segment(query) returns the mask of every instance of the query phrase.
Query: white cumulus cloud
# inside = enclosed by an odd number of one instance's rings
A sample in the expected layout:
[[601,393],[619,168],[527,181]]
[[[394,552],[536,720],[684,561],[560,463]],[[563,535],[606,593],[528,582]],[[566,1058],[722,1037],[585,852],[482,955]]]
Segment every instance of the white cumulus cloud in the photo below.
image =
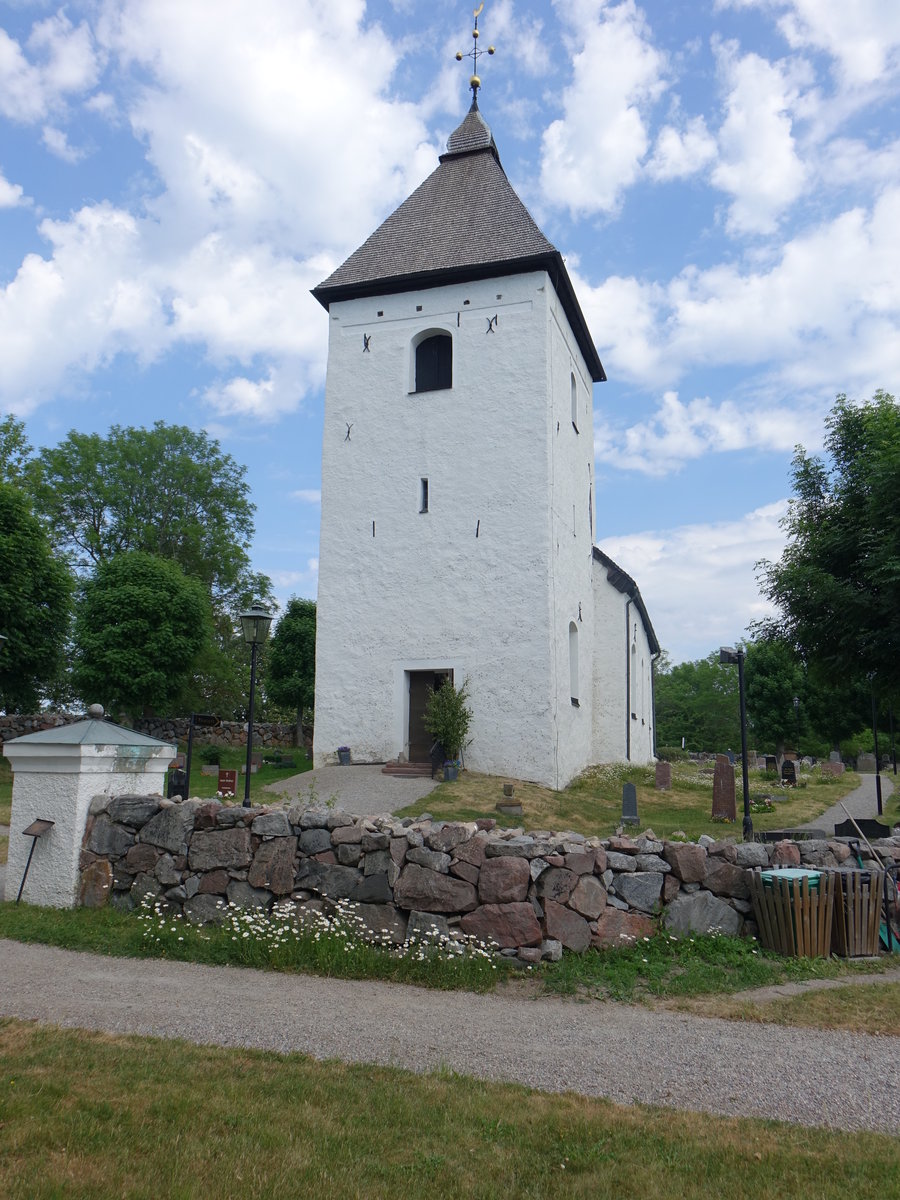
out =
[[563,116],[550,124],[543,135],[540,183],[543,199],[549,204],[567,209],[574,215],[614,211],[624,190],[637,180],[650,142],[646,111],[664,89],[665,58],[653,44],[642,13],[631,0],[613,6],[590,0],[564,4],[554,0],[560,19],[569,22],[577,45],[572,64],[572,81],[563,93]]

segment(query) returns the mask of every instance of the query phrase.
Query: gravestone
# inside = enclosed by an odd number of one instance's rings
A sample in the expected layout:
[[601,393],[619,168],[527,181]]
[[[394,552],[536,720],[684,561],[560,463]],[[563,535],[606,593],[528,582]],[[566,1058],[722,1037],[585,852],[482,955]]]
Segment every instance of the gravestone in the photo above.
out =
[[655,772],[655,786],[657,790],[667,790],[671,789],[672,783],[672,764],[664,761],[660,761],[656,763]]
[[758,756],[756,750],[750,750],[747,755],[748,763],[748,768],[753,769],[758,768]]
[[830,761],[822,764],[822,771],[823,775],[838,777],[844,773],[845,767],[843,763]]
[[832,750],[829,754],[829,762],[834,763],[840,763],[842,762],[840,750]]
[[236,770],[219,769],[218,774],[218,791],[224,794],[236,795],[237,791],[237,774]]
[[793,760],[786,758],[783,763],[781,777],[783,783],[792,786],[796,786],[797,778],[796,766]]
[[870,753],[863,753],[858,756],[857,761],[857,771],[860,773],[870,773],[874,774],[876,770],[876,762],[875,755]]
[[765,771],[777,771],[777,761],[775,755],[765,755]]
[[637,805],[636,786],[632,783],[623,783],[622,808],[622,822],[628,824],[639,824]]
[[713,781],[712,819],[736,821],[735,776],[734,768],[726,755],[717,755],[715,765]]

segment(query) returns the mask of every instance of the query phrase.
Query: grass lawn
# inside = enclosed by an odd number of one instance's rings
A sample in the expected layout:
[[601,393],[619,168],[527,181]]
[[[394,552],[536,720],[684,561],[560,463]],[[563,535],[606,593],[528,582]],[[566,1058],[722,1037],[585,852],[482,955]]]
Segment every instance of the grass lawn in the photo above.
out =
[[426,1196],[494,1199],[616,1196],[620,1200],[680,1197],[743,1200],[807,1197],[862,1200],[894,1194],[900,1165],[900,1140],[886,1135],[833,1133],[762,1121],[730,1119],[534,1092],[518,1086],[485,1083],[442,1072],[419,1076],[396,1069],[314,1062],[306,1057],[59,1030],[6,1019],[0,1023],[0,1125],[3,1131],[0,1192],[8,1200],[84,1200],[216,1197],[358,1197],[409,1200]]
[[809,991],[793,996],[776,997],[769,1000],[753,1000],[743,997],[704,996],[677,1003],[678,1009],[730,1019],[829,1029],[846,1029],[850,1031],[881,1035],[900,1036],[900,983],[894,981],[881,983],[860,983],[833,988]]
[[7,862],[8,852],[8,845],[9,839],[5,835],[0,838],[0,864],[4,864]]
[[[312,762],[308,760],[304,749],[286,748],[280,752],[286,757],[293,759],[294,766],[286,767],[264,762],[255,773],[251,773],[250,789],[251,801],[255,804],[272,804],[278,801],[278,795],[264,791],[267,785],[276,784],[298,774],[311,770]],[[191,769],[190,793],[191,797],[212,798],[216,796],[218,785],[218,774],[205,775],[201,773],[202,762],[199,752],[204,748],[195,744]],[[246,762],[246,748],[222,748],[220,752],[220,766],[224,769],[237,770],[237,798],[243,800],[245,780],[242,769]],[[275,750],[258,751],[266,758],[274,758]],[[179,743],[179,752],[186,753],[186,743]]]
[[[489,816],[498,817],[503,825],[518,825],[528,829],[568,829],[588,835],[610,836],[621,821],[623,782],[636,784],[641,829],[652,828],[657,835],[668,836],[679,830],[692,840],[704,832],[716,837],[741,836],[742,793],[739,771],[736,783],[738,818],[734,825],[711,822],[712,772],[693,763],[674,764],[672,790],[664,792],[655,790],[654,768],[619,765],[591,768],[561,792],[530,783],[515,783],[515,798],[523,805],[523,817],[500,817],[495,806],[502,798],[502,779],[464,771],[457,781],[444,783],[404,812],[431,812],[436,818],[469,820]],[[750,798],[773,796],[774,812],[753,814],[754,830],[786,828],[810,822],[859,785],[860,776],[849,772],[836,779],[815,771],[802,773],[803,786],[784,790],[761,770],[750,771]],[[896,792],[885,810],[894,819],[898,809]]]

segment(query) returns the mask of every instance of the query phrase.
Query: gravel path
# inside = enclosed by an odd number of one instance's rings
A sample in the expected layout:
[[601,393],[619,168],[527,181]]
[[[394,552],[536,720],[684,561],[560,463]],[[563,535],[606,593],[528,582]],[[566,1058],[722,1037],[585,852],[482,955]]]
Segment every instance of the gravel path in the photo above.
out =
[[333,799],[335,807],[359,816],[390,813],[424,798],[436,787],[438,781],[425,778],[405,778],[384,774],[380,765],[351,765],[347,766],[325,766],[297,775],[267,786],[264,791],[306,800],[310,798],[312,787],[316,802],[323,804]]
[[467,1076],[516,1082],[545,1091],[571,1091],[627,1104],[642,1103],[734,1116],[751,1116],[847,1130],[900,1131],[900,1094],[895,1083],[900,1064],[900,1039],[734,1022],[613,1004],[433,991],[383,983],[343,981],[159,961],[116,959],[0,940],[0,1014],[115,1033],[186,1039],[197,1043],[302,1052],[323,1059],[396,1065],[419,1073],[444,1066]]
[[[861,776],[861,785],[846,796],[842,801],[854,818],[877,818],[890,827],[895,823],[895,818],[888,815],[888,798],[893,794],[894,784],[886,774],[881,775],[884,816],[878,817],[876,779],[874,774]],[[833,836],[835,825],[841,823],[848,818],[839,802],[812,821],[797,828],[823,829],[829,837]]]

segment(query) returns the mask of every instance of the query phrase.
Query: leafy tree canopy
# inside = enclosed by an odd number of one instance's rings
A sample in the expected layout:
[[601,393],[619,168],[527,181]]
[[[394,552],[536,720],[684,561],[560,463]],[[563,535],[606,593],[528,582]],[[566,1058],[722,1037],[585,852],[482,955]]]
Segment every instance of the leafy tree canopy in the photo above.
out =
[[108,711],[124,710],[131,717],[169,709],[191,677],[198,659],[211,636],[211,614],[209,597],[200,581],[186,576],[177,563],[135,550],[105,558],[82,584],[74,628],[75,661],[73,669],[73,684],[86,703],[101,702]]
[[27,440],[24,423],[11,414],[0,420],[0,481],[20,485],[24,478],[26,466],[33,449]]
[[268,699],[274,704],[295,711],[297,715],[298,741],[302,739],[302,714],[304,709],[311,709],[314,705],[315,673],[316,605],[312,600],[291,598],[275,629],[269,648],[265,681],[265,689]]
[[780,561],[760,563],[761,590],[779,608],[780,616],[768,627],[791,643],[807,662],[812,663],[832,681],[870,678],[881,695],[900,696],[900,484],[900,410],[893,396],[879,390],[870,402],[856,405],[840,394],[826,421],[825,447],[829,460],[808,456],[802,447],[796,449],[792,470],[794,496],[783,524],[789,539]]
[[137,550],[177,563],[185,573],[205,583],[217,606],[237,610],[252,594],[270,596],[270,581],[250,572],[249,549],[254,516],[244,469],[204,432],[157,421],[151,429],[113,426],[107,437],[72,431],[56,448],[44,449],[27,465],[28,482],[40,511],[46,515],[53,537],[79,570],[88,570],[120,553]]
[[0,705],[8,712],[34,710],[62,671],[64,646],[69,625],[73,584],[67,565],[53,555],[45,528],[32,512],[26,495],[9,483],[3,481],[0,485],[0,632],[7,640],[0,644]]
[[718,650],[703,659],[680,664],[663,673],[658,673],[655,679],[656,739],[659,746],[681,747],[683,737],[686,750],[697,751],[719,751],[740,746],[740,727],[738,673],[735,667],[720,664]]
[[[775,747],[776,755],[782,756],[785,744],[797,747],[801,728],[805,725],[808,712],[806,678],[804,669],[792,646],[782,639],[774,637],[757,640],[747,647],[745,666],[745,686],[748,722],[752,729],[752,739],[757,746]],[[795,696],[799,705],[793,705]]]

